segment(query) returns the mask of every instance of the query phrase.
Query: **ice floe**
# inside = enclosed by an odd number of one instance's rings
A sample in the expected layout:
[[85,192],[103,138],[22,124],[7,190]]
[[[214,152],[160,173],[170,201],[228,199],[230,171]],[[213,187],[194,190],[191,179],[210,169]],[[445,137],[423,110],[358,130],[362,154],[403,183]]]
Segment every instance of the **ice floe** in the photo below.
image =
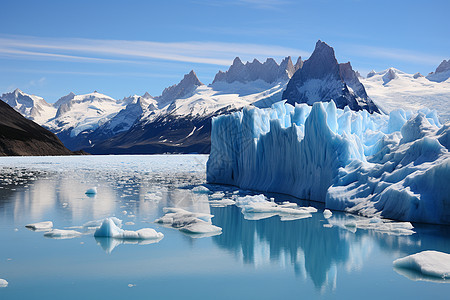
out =
[[53,226],[53,222],[51,221],[42,221],[44,222],[40,222],[29,224],[28,223],[25,227],[32,230],[37,231],[41,231],[50,230]]
[[[394,261],[393,264],[397,272],[402,274],[413,280],[439,281],[440,282],[450,282],[450,254],[431,250],[427,251],[424,251],[401,258]],[[409,270],[410,272],[405,272],[405,270]]]
[[68,239],[78,237],[82,235],[83,234],[79,232],[74,230],[66,230],[56,229],[52,229],[52,230],[45,233],[44,234],[45,237],[56,239]]
[[108,237],[118,239],[143,240],[151,239],[154,240],[160,240],[165,236],[161,232],[157,232],[157,231],[151,228],[146,228],[140,229],[136,231],[124,230],[119,227],[115,224],[114,220],[110,218],[105,218],[100,227],[95,231],[94,236],[97,237]]
[[217,235],[222,233],[222,228],[219,227],[212,224],[211,220],[213,217],[213,215],[202,213],[196,213],[190,212],[181,208],[164,208],[165,215],[160,218],[155,220],[156,223],[160,223],[174,228],[186,233],[193,234],[192,237],[199,237]]
[[311,213],[317,212],[317,209],[313,207],[299,207],[296,203],[285,202],[278,204],[273,201],[269,201],[265,195],[261,194],[252,196],[248,195],[244,197],[236,197],[236,206],[240,207],[243,214],[244,214],[244,218],[251,220],[258,220],[271,217],[277,215],[279,215],[282,221],[294,220],[312,217]]
[[355,216],[351,216],[350,219],[347,217],[343,219],[337,218],[328,219],[329,225],[335,226],[346,229],[352,232],[356,232],[358,229],[365,230],[372,230],[381,233],[385,233],[391,235],[411,235],[415,233],[413,225],[409,222],[397,222],[392,220],[384,219],[377,217],[368,218],[364,217]]
[[215,200],[210,200],[208,201],[211,207],[225,207],[230,205],[234,205],[237,203],[234,200],[225,198],[227,199]]
[[209,189],[202,185],[198,186],[197,186],[192,189],[192,192],[200,194],[208,194],[212,192]]

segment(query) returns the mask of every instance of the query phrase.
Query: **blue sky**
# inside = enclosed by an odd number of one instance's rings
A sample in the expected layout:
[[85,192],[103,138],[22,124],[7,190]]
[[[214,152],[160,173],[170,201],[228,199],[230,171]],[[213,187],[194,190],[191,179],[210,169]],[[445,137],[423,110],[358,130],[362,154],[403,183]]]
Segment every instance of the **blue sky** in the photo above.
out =
[[0,94],[18,88],[28,93],[39,95],[51,103],[72,91],[77,94],[89,93],[95,90],[116,98],[148,92],[157,97],[164,88],[180,81],[185,73],[194,69],[202,83],[210,84],[218,70],[226,70],[236,55],[243,60],[274,58],[278,61],[289,55],[295,60],[300,55],[306,59],[313,50],[316,41],[320,39],[334,47],[339,62],[351,61],[353,67],[364,75],[372,69],[379,71],[392,66],[409,73],[419,72],[426,74],[434,70],[442,60],[450,58],[450,23],[448,16],[450,1],[318,0],[312,1],[276,0],[242,0],[220,1],[216,0],[152,1],[45,1],[1,1],[0,52]]

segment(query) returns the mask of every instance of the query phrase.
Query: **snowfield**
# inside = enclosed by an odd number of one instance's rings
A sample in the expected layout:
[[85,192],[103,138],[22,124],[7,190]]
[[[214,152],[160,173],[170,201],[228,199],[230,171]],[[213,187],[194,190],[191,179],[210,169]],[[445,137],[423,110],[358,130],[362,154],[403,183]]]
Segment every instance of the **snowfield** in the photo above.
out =
[[426,107],[438,111],[441,122],[445,122],[450,121],[450,79],[440,82],[431,81],[425,77],[417,75],[408,74],[394,68],[390,68],[381,72],[375,73],[376,72],[369,73],[368,78],[359,78],[366,89],[369,96],[381,110],[387,113],[399,108],[416,111]]
[[450,122],[442,126],[435,112],[425,109],[418,112],[399,110],[392,111],[390,115],[370,114],[366,111],[353,112],[347,107],[343,110],[337,109],[333,101],[326,103],[319,102],[311,106],[304,104],[289,105],[281,101],[266,109],[247,107],[242,111],[213,118],[211,138],[211,152],[207,165],[207,179],[209,183],[230,184],[246,189],[284,193],[300,198],[325,202],[328,209],[348,211],[370,217],[375,216],[398,220],[443,224],[450,224]]

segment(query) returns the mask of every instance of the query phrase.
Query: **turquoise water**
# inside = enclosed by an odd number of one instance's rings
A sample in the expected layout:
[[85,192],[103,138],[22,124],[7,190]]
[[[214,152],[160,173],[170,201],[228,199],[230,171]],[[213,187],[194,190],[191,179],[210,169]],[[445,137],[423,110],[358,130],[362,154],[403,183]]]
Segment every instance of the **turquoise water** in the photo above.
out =
[[[350,231],[338,225],[355,217],[334,211],[329,222],[322,216],[323,204],[303,201],[283,195],[268,194],[278,202],[289,201],[317,207],[319,211],[310,218],[283,222],[276,216],[260,220],[246,220],[237,206],[211,207],[208,201],[211,196],[193,193],[192,188],[205,182],[205,166],[207,155],[171,156],[117,156],[0,158],[0,278],[8,280],[9,286],[0,289],[0,299],[274,299],[359,299],[392,298],[403,299],[448,299],[450,284],[424,280],[414,281],[392,267],[393,260],[424,250],[436,250],[450,253],[450,227],[414,224],[417,233],[409,236],[395,236],[367,230]],[[211,237],[195,238],[173,229],[160,226],[152,221],[162,216],[164,207],[180,207],[195,212],[214,214],[213,224],[223,228],[223,234]],[[129,223],[123,227],[133,231],[147,226],[164,233],[165,237],[157,243],[148,244],[94,237],[92,232],[78,227],[86,222],[114,215]],[[86,234],[72,239],[51,239],[23,227],[29,223],[52,220],[55,228],[62,229],[72,226]],[[210,190],[223,192],[226,196],[252,194],[233,187],[210,185]],[[93,186],[98,187],[98,194],[93,197],[85,196],[84,191]]]

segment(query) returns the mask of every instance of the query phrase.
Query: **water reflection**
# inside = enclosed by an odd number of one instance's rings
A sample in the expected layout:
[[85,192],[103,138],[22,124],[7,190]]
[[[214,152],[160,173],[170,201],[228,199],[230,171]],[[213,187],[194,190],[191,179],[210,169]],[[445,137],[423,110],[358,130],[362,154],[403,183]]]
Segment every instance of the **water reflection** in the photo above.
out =
[[[327,222],[320,213],[313,214],[312,218],[290,221],[282,221],[278,216],[256,221],[244,219],[239,208],[234,206],[225,208],[212,208],[211,213],[215,215],[213,220],[214,224],[224,228],[222,235],[212,238],[215,243],[233,253],[237,259],[242,259],[243,263],[257,267],[262,264],[282,264],[292,267],[297,276],[310,278],[317,289],[334,288],[336,283],[337,269],[353,272],[362,268],[365,262],[370,259],[374,246],[389,253],[395,253],[399,256],[407,255],[427,249],[441,249],[448,252],[450,248],[450,241],[448,232],[442,232],[436,236],[426,234],[427,229],[420,226],[416,227],[417,233],[411,236],[397,236],[374,232],[369,230],[358,230],[354,233],[339,227],[323,227]],[[342,219],[349,218],[343,214],[335,213],[332,218]]]

